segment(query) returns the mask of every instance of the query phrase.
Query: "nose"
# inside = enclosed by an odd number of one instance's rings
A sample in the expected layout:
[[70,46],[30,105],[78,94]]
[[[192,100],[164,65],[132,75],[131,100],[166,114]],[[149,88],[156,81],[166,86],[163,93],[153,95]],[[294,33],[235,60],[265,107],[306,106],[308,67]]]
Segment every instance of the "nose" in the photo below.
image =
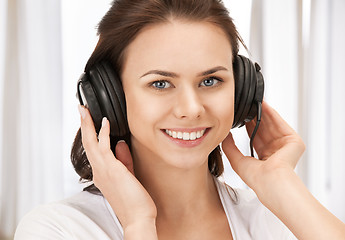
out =
[[202,100],[201,96],[197,89],[189,88],[183,88],[185,89],[180,89],[179,93],[176,98],[176,101],[174,107],[174,113],[177,118],[182,119],[196,119],[200,118],[205,111],[205,107]]

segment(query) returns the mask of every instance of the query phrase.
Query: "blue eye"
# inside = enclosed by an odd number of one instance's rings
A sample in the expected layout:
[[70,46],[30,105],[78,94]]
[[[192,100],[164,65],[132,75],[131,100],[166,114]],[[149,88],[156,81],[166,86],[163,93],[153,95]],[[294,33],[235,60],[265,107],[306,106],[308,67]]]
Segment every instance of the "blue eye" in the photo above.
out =
[[220,82],[222,82],[218,79],[213,77],[209,77],[211,78],[208,78],[202,81],[200,85],[202,86],[209,87],[214,86]]
[[171,87],[171,85],[168,81],[162,80],[158,81],[156,81],[152,83],[152,86],[157,89],[165,89]]

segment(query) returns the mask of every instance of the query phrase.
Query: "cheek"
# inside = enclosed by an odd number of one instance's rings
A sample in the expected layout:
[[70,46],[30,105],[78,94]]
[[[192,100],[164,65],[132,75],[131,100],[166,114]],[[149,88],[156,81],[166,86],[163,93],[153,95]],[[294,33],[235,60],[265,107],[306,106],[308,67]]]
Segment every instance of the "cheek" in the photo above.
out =
[[[137,131],[137,129],[142,129],[142,125],[144,125],[146,121],[147,117],[146,115],[147,113],[147,109],[144,103],[145,101],[141,98],[134,95],[134,96],[130,94],[126,96],[127,116],[129,128],[132,133]],[[139,101],[140,98],[143,101]]]
[[218,115],[220,120],[221,128],[225,128],[230,130],[233,122],[234,116],[234,105],[230,103],[232,103],[232,101],[230,101],[224,104],[218,104],[214,109],[214,111],[217,111],[217,115]]
[[210,106],[210,110],[213,114],[211,115],[217,116],[218,122],[219,120],[219,125],[220,131],[224,131],[227,134],[230,130],[232,126],[234,117],[234,95],[232,89],[231,91],[227,91],[221,94],[218,98],[214,100]]
[[137,133],[145,132],[146,130],[155,128],[155,124],[163,113],[164,109],[161,101],[156,101],[150,97],[144,94],[139,91],[128,91],[128,95],[126,92],[127,117],[130,130],[133,135],[137,135]]

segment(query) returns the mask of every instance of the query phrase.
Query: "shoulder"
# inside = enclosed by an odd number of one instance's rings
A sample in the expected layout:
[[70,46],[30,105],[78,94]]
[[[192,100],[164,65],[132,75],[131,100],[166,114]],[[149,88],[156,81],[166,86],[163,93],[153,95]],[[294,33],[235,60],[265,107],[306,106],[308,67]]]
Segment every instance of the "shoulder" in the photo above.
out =
[[260,202],[253,190],[249,189],[235,189],[223,182],[217,179],[216,183],[218,188],[220,197],[224,208],[228,216],[230,225],[232,224],[239,236],[247,235],[251,239],[296,239],[287,227],[268,209]]
[[112,239],[122,239],[121,227],[113,212],[109,211],[106,201],[103,196],[93,194],[84,191],[79,193],[72,197],[60,201],[38,206],[23,217],[17,227],[15,235],[15,239],[68,239],[72,238],[83,239]]

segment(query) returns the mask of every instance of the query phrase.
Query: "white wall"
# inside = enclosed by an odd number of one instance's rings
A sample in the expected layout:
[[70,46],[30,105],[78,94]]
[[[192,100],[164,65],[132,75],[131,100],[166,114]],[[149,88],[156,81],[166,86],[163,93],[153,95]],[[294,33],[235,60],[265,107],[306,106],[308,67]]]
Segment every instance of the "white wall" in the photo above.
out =
[[101,19],[110,6],[111,0],[62,0],[62,8],[61,12],[62,26],[62,42],[63,46],[62,50],[63,58],[63,119],[63,162],[65,171],[64,184],[65,194],[68,196],[82,188],[78,182],[79,177],[75,172],[70,161],[70,151],[76,133],[80,126],[79,114],[77,108],[78,103],[76,96],[76,87],[77,81],[83,71],[87,61],[92,52],[95,47],[98,40],[96,28]]
[[[78,175],[74,172],[69,156],[72,143],[80,123],[77,110],[76,83],[85,65],[97,42],[96,25],[109,7],[111,0],[34,0],[0,0],[0,156],[9,156],[5,159],[0,159],[0,222],[10,219],[0,226],[0,235],[11,228],[14,222],[18,220],[26,209],[30,209],[39,203],[68,196],[80,190],[83,186],[78,183]],[[345,81],[343,74],[343,64],[345,60],[345,40],[344,19],[345,1],[341,0],[241,0],[224,0],[245,42],[250,49],[250,57],[262,65],[266,86],[265,98],[302,136],[307,145],[307,151],[297,171],[314,195],[342,220],[345,221],[345,173],[345,160],[343,152],[345,129],[343,122],[345,118],[345,108],[343,104]],[[243,153],[249,155],[249,142],[244,128],[233,130],[235,139]],[[226,163],[226,180],[233,186],[243,187],[243,183]],[[32,92],[38,94],[36,101],[38,107],[31,109],[25,109],[28,95],[25,90],[30,85]],[[25,37],[17,50],[4,45],[14,46],[14,42],[6,42],[10,33]],[[7,51],[20,64],[7,69],[5,59]],[[56,149],[47,148],[44,140],[56,135]],[[52,27],[46,22],[40,21],[39,16],[45,19],[52,17],[62,25]],[[36,71],[46,64],[41,58],[53,61],[53,68]],[[58,152],[52,159],[45,159],[49,151]],[[12,101],[13,105],[4,104],[5,94]],[[10,109],[15,118],[2,114]],[[5,80],[12,85],[11,89],[4,89]],[[54,103],[38,101],[54,97]],[[48,49],[35,54],[37,46]],[[13,173],[9,171],[18,166],[25,167]],[[15,21],[7,22],[8,14],[20,13],[9,17]],[[44,85],[43,92],[32,88]],[[40,131],[41,122],[49,131]],[[56,123],[56,129],[51,128],[47,122]],[[48,169],[42,172],[35,166],[42,166]],[[19,204],[15,212],[11,212],[14,204]],[[45,85],[50,78],[55,79],[50,85]],[[37,149],[38,141],[42,142],[41,149]],[[21,96],[8,96],[13,92]],[[239,53],[248,55],[242,48]],[[23,73],[28,75],[28,79],[23,79]],[[56,111],[52,111],[53,106],[59,106]],[[8,11],[7,5],[11,5],[12,11]],[[5,79],[5,70],[10,73]],[[34,141],[36,148],[30,148]],[[28,31],[29,27],[38,32]],[[31,160],[27,162],[26,153]],[[61,13],[61,21],[57,15]],[[16,21],[22,21],[18,26]],[[19,182],[24,184],[18,187]],[[3,191],[8,189],[12,192]]]

